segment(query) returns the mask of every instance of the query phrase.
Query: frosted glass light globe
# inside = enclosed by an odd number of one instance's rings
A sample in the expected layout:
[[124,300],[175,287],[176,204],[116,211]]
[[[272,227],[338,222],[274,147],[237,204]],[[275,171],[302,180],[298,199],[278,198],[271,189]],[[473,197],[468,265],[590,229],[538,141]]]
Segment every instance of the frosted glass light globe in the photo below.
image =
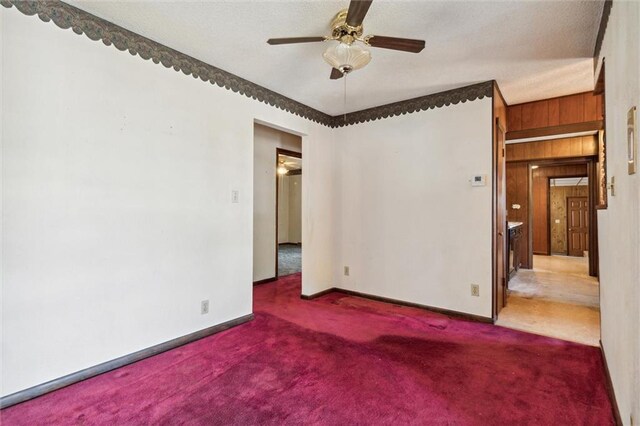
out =
[[338,44],[331,46],[324,52],[323,57],[326,62],[334,68],[346,73],[362,68],[370,62],[371,58],[370,52],[359,45],[353,44],[338,43]]

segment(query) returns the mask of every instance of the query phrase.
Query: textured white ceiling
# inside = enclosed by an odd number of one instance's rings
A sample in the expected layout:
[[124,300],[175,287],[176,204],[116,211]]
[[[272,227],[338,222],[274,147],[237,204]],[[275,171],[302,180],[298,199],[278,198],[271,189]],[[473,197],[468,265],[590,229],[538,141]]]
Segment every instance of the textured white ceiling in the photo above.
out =
[[[372,60],[370,65],[348,76],[347,111],[353,111],[493,79],[497,80],[508,103],[512,104],[590,90],[593,86],[593,53],[603,1],[512,1],[506,2],[394,1],[374,0],[365,21],[365,33],[427,40],[423,53],[415,54],[372,48]],[[327,42],[270,47],[265,41],[271,37],[310,36],[329,34],[328,25],[335,13],[348,6],[348,1],[138,1],[70,0],[70,4],[180,51],[332,115],[343,114],[343,80],[329,80],[330,67],[321,58]]]

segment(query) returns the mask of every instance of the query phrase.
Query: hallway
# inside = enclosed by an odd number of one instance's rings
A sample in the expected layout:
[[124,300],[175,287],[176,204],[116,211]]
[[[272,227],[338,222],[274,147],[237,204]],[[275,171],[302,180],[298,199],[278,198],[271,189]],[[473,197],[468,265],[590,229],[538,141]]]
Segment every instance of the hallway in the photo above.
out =
[[500,313],[496,324],[502,326],[599,347],[600,333],[599,286],[598,279],[588,276],[588,257],[550,256],[534,256],[534,270],[520,269],[509,283],[509,293],[507,305]]

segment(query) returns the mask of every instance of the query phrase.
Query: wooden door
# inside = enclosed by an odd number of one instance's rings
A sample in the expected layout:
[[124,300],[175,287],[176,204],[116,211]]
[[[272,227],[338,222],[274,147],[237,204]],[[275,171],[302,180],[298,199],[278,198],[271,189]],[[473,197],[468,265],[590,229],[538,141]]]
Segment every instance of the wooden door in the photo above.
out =
[[588,197],[567,197],[567,215],[568,249],[568,255],[583,257],[584,251],[588,251],[589,219],[589,210]]

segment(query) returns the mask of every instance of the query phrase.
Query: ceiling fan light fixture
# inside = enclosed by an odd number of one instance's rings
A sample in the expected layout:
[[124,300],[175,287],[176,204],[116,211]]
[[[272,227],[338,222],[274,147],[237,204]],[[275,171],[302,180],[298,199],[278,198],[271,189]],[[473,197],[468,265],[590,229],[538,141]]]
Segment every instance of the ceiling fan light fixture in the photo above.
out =
[[361,68],[368,64],[371,60],[371,53],[366,49],[354,43],[350,44],[342,43],[342,42],[327,48],[323,55],[324,59],[328,64],[346,74],[350,72]]
[[287,174],[288,173],[288,169],[286,167],[284,163],[284,161],[280,161],[278,166],[277,169],[277,174],[282,176]]

